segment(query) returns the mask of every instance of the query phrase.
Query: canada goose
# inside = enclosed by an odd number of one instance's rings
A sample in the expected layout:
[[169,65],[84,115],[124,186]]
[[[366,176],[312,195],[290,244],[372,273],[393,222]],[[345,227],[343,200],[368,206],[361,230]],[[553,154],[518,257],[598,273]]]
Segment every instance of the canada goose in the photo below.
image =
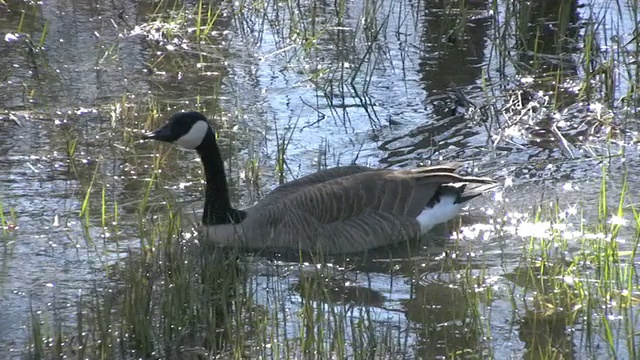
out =
[[336,167],[299,178],[278,187],[253,206],[239,211],[231,207],[224,167],[213,129],[204,115],[198,112],[183,112],[172,115],[165,125],[142,137],[177,144],[185,148],[197,150],[203,164],[206,181],[204,211],[202,220],[205,230],[205,241],[224,246],[237,246],[245,250],[300,251],[321,251],[326,255],[354,253],[418,238],[433,227],[456,216],[463,203],[480,195],[497,185],[491,178],[463,176],[455,174],[457,166],[436,166],[405,170],[374,169],[361,166]]

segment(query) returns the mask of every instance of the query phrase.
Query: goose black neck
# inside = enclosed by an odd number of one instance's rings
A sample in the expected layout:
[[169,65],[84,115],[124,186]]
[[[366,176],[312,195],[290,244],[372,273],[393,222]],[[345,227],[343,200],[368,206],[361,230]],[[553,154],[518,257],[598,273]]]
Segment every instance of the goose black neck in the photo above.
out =
[[212,130],[209,129],[201,144],[196,149],[202,161],[204,169],[206,182],[204,210],[202,220],[204,224],[209,225],[240,223],[246,215],[244,211],[240,211],[232,208],[231,206],[226,176],[224,169],[224,164]]

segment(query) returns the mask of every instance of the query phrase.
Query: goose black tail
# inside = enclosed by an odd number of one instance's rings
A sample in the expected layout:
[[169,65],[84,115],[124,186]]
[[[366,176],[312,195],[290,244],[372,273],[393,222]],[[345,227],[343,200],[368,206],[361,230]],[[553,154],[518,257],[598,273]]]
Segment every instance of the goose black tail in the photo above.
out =
[[441,190],[442,194],[448,193],[452,193],[457,195],[455,202],[457,204],[461,204],[473,199],[497,187],[500,184],[494,183],[464,183],[462,184],[450,184],[442,185]]

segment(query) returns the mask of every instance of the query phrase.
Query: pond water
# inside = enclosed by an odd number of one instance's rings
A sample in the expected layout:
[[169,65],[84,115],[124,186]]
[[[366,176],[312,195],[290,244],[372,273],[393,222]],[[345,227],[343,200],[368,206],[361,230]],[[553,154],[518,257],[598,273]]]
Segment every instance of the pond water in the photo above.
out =
[[[159,184],[150,189],[151,212],[174,200],[188,213],[202,205],[201,165],[193,152],[140,142],[135,135],[158,125],[174,111],[201,109],[218,128],[235,204],[247,206],[278,185],[278,145],[286,139],[286,181],[322,168],[352,163],[399,168],[453,161],[463,162],[470,171],[494,176],[505,188],[472,202],[452,235],[451,224],[433,230],[434,241],[410,252],[386,253],[358,268],[326,270],[342,280],[330,285],[336,301],[315,301],[325,312],[344,311],[354,330],[359,319],[370,319],[374,331],[394,345],[388,353],[399,358],[536,358],[535,331],[561,339],[551,345],[563,358],[611,357],[609,342],[597,335],[588,350],[579,334],[586,325],[580,322],[530,329],[529,289],[522,285],[523,255],[532,243],[549,236],[554,219],[532,224],[539,206],[565,219],[568,254],[579,253],[583,242],[575,234],[597,221],[603,174],[606,165],[610,211],[616,211],[625,178],[628,185],[627,209],[638,197],[633,185],[640,183],[638,164],[637,114],[617,101],[632,94],[633,61],[617,58],[611,101],[596,91],[590,98],[582,96],[579,82],[585,75],[584,38],[596,19],[604,19],[598,33],[603,54],[633,40],[634,9],[624,7],[603,11],[610,1],[578,8],[574,2],[562,2],[570,15],[558,22],[558,9],[531,7],[531,24],[522,31],[508,26],[513,5],[471,1],[462,12],[459,4],[430,1],[382,1],[346,2],[337,9],[332,2],[208,4],[204,11],[220,12],[198,45],[194,21],[179,14],[198,10],[198,2],[79,1],[0,2],[0,155],[0,203],[5,220],[0,253],[0,352],[3,358],[23,358],[32,333],[32,313],[40,313],[47,328],[47,314],[60,314],[73,322],[77,302],[107,281],[106,268],[121,262],[141,245],[138,209],[153,175],[158,152],[163,155]],[[247,281],[253,290],[256,307],[284,307],[289,314],[304,312],[302,280],[315,266],[258,258]],[[635,228],[629,211],[617,239],[621,252],[634,250]],[[293,315],[278,336],[289,339],[299,336],[301,325]],[[533,38],[544,39],[536,52],[518,49]],[[618,358],[628,358],[627,342],[620,342],[614,348]],[[249,181],[252,162],[260,167],[259,185]],[[461,277],[483,279],[473,288],[460,287]],[[469,294],[491,292],[487,298]],[[271,293],[287,294],[275,301]]]

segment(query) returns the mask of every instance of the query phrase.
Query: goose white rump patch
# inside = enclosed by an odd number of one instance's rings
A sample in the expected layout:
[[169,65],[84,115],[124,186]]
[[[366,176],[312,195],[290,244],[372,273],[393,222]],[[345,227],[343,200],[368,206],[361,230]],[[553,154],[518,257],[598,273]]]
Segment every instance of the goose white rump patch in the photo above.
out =
[[463,204],[455,204],[456,196],[451,194],[442,196],[439,203],[437,203],[433,208],[426,207],[416,218],[420,224],[422,229],[422,232],[425,233],[438,224],[443,223],[455,217],[459,212]]
[[185,148],[190,149],[194,149],[201,144],[203,139],[206,134],[209,127],[208,123],[204,121],[197,121],[192,125],[190,130],[187,133],[176,140],[175,143]]

